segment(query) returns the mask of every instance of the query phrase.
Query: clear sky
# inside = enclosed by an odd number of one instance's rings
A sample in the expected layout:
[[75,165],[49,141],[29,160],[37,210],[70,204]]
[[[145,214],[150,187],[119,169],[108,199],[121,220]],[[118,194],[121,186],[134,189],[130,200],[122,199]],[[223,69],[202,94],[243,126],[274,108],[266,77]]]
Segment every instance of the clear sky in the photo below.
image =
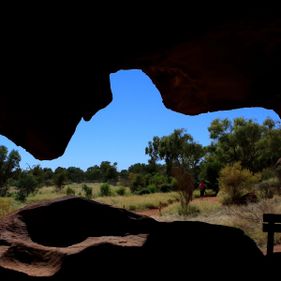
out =
[[175,128],[186,128],[188,133],[192,135],[195,140],[205,146],[210,143],[209,135],[207,129],[213,119],[218,118],[229,118],[231,119],[242,116],[246,118],[251,118],[260,123],[267,117],[271,117],[275,120],[279,120],[278,115],[273,111],[260,108],[247,108],[236,110],[202,114],[195,116],[189,116],[174,112],[165,108],[159,92],[148,77],[142,72],[138,70],[131,70],[129,71],[120,71],[111,75],[111,86],[113,94],[113,100],[110,105],[96,114],[89,122],[81,121],[76,130],[63,156],[57,159],[49,161],[40,161],[36,159],[30,154],[4,137],[0,135],[0,145],[6,145],[9,150],[14,149],[18,150],[22,157],[21,166],[24,169],[37,164],[54,169],[59,166],[64,167],[74,166],[82,168],[84,170],[93,165],[99,165],[101,161],[117,162],[119,170],[126,169],[131,165],[138,162],[147,163],[148,157],[144,152],[148,141],[152,140],[153,136],[162,136],[170,134]]

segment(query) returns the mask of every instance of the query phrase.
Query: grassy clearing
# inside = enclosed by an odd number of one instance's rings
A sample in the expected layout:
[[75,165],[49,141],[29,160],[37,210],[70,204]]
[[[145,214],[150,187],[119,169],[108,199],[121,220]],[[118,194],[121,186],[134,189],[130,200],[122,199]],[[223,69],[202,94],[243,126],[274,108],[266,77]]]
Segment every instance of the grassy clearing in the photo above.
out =
[[[200,211],[198,212],[192,212],[192,209],[190,212],[185,218],[186,219],[189,217],[196,217],[200,214],[206,216],[215,212],[220,208],[221,208],[221,203],[220,203],[216,201],[210,201],[206,200],[202,199],[204,200],[193,200],[190,204],[191,208],[193,208],[193,210],[197,209]],[[178,202],[174,202],[174,203],[166,207],[162,210],[162,216],[175,216],[175,217],[179,214],[179,210],[181,209],[180,203]]]
[[97,200],[97,201],[118,207],[123,208],[134,211],[142,211],[140,210],[159,208],[160,204],[163,206],[171,204],[177,200],[177,193],[175,192],[170,192],[168,193],[157,193],[142,195],[115,196],[105,197],[99,197],[94,199]]

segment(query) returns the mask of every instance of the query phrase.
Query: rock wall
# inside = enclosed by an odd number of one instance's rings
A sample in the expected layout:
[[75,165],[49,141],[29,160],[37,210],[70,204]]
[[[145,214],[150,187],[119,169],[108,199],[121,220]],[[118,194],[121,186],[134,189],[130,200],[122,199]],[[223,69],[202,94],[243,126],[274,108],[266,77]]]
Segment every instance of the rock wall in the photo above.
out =
[[[62,155],[81,118],[88,120],[99,110],[109,104],[112,98],[109,80],[109,74],[122,69],[141,69],[152,79],[162,96],[164,104],[170,109],[187,114],[197,114],[205,112],[243,107],[259,106],[274,110],[281,116],[280,76],[281,62],[281,9],[264,3],[262,7],[233,6],[218,4],[205,4],[204,8],[198,5],[189,3],[188,8],[181,5],[166,5],[162,2],[161,7],[143,6],[101,10],[96,7],[85,14],[72,17],[73,13],[55,14],[50,18],[50,13],[26,15],[22,18],[14,13],[2,30],[2,69],[0,127],[0,133],[6,136],[39,159],[52,159]],[[100,15],[105,15],[101,22]]]

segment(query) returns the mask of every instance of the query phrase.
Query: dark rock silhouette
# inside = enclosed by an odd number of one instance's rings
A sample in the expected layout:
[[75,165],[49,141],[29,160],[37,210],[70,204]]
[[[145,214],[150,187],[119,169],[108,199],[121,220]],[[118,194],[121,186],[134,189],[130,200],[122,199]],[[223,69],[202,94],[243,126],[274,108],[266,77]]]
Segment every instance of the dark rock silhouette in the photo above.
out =
[[[91,14],[79,16],[76,10],[68,13],[53,15],[53,11],[38,14],[28,11],[10,15],[2,34],[2,43],[3,54],[1,62],[2,69],[0,127],[0,132],[18,145],[22,146],[39,159],[53,159],[62,155],[81,118],[88,120],[99,110],[107,106],[112,100],[109,75],[121,69],[141,69],[150,77],[162,95],[163,102],[167,108],[186,114],[197,114],[211,111],[258,106],[272,109],[281,114],[280,82],[281,58],[281,9],[268,3],[247,7],[245,3],[234,5],[215,3],[200,5],[193,1],[186,7],[184,2],[166,5],[162,3],[155,10],[149,5],[138,5],[138,9],[110,8],[89,9]],[[100,15],[105,15],[105,20],[100,22]],[[66,93],[66,98],[60,98]]]
[[194,273],[201,277],[214,277],[218,280],[224,280],[228,276],[232,277],[247,276],[262,276],[268,269],[271,264],[257,247],[253,241],[238,229],[198,222],[180,222],[164,223],[120,209],[76,197],[65,197],[60,199],[27,207],[20,210],[6,217],[0,221],[0,280],[54,280],[58,281],[69,280],[95,280],[95,278],[114,278],[121,280],[160,278],[181,278],[185,276],[190,276]]

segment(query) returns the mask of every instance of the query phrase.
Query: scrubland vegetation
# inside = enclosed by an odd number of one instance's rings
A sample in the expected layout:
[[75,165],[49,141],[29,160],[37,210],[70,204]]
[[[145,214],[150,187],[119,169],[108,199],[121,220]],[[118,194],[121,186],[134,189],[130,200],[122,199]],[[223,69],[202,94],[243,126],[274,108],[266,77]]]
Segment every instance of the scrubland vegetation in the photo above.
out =
[[[153,216],[160,220],[198,220],[213,223],[227,225],[241,228],[261,247],[265,246],[266,234],[262,232],[262,213],[281,213],[281,159],[281,130],[280,123],[267,118],[261,125],[253,121],[242,118],[238,118],[232,121],[227,119],[221,120],[217,119],[212,122],[209,128],[211,144],[205,147],[194,141],[193,137],[183,129],[174,130],[170,135],[161,137],[155,136],[147,145],[144,152],[150,156],[148,164],[138,163],[131,166],[126,170],[118,171],[117,164],[106,161],[94,166],[90,167],[85,171],[76,167],[63,168],[59,167],[55,170],[48,168],[43,168],[38,165],[25,170],[20,169],[19,164],[21,157],[17,151],[8,152],[6,147],[0,145],[0,217],[28,204],[56,198],[67,195],[74,195],[138,212],[148,210],[154,210]],[[199,198],[198,182],[203,179],[207,183],[207,191],[204,198]],[[275,243],[281,244],[281,236],[277,234]]]

